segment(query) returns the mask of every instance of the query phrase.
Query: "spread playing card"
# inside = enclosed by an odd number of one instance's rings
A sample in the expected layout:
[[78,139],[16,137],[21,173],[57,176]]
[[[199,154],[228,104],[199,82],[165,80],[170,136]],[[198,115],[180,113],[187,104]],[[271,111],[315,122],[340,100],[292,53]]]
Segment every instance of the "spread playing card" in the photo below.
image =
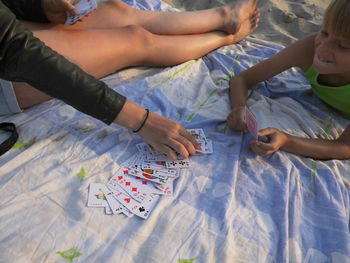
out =
[[103,193],[100,190],[101,187],[104,187],[104,184],[100,183],[91,183],[89,187],[88,203],[86,204],[90,207],[105,207],[107,203],[107,200]]
[[213,151],[212,140],[208,139],[206,140],[208,141],[202,141],[198,142],[199,146],[200,147],[196,149],[197,152],[205,154],[209,154],[213,153]]
[[245,110],[245,122],[247,126],[250,133],[257,139],[258,137],[258,124],[256,119],[254,115],[249,109],[246,105]]
[[77,13],[77,15],[71,15],[68,11],[67,14],[67,18],[65,24],[66,25],[70,25],[74,23],[91,12],[95,9],[97,8],[97,4],[96,0],[80,0],[75,6]]
[[200,129],[187,129],[188,132],[191,133],[191,134],[197,142],[200,141],[207,141],[207,139],[204,133],[203,129],[199,128]]
[[185,160],[179,160],[167,161],[166,164],[167,168],[188,168],[190,167],[189,160],[187,159]]
[[169,180],[171,180],[171,178],[170,177],[166,177],[160,176],[157,177],[149,173],[146,173],[140,169],[138,169],[128,168],[127,170],[129,175],[131,175],[139,178],[142,179],[148,180],[155,183],[164,184]]
[[157,186],[155,187],[161,190],[163,195],[173,195],[173,180],[171,181],[169,181],[165,184],[158,184],[154,185]]

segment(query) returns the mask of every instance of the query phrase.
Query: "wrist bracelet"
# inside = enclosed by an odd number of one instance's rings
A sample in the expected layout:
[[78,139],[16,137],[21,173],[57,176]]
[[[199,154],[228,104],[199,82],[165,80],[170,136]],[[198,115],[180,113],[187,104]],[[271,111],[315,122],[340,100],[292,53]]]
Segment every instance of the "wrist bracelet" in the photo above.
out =
[[146,122],[149,116],[149,109],[145,109],[146,111],[146,116],[143,121],[139,128],[135,130],[132,131],[135,133],[136,133],[140,131],[142,129]]

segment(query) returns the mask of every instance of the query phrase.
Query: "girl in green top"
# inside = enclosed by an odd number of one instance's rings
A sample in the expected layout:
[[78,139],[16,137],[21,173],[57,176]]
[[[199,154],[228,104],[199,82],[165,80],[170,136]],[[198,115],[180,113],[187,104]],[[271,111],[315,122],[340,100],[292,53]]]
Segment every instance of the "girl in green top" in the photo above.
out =
[[[292,67],[299,67],[305,71],[315,93],[324,101],[336,109],[346,118],[350,118],[350,0],[333,0],[326,10],[322,31],[304,38],[287,47],[274,56],[233,77],[230,82],[230,97],[232,104],[232,110],[227,119],[229,127],[235,130],[248,131],[243,119],[244,111],[249,87],[276,75],[285,70]],[[267,128],[259,131],[259,136],[267,136],[268,142],[251,141],[251,148],[257,155],[266,156],[272,154],[280,149],[285,151],[304,156],[320,159],[350,159],[350,126],[349,124],[337,140],[309,139],[295,137],[274,128]]]

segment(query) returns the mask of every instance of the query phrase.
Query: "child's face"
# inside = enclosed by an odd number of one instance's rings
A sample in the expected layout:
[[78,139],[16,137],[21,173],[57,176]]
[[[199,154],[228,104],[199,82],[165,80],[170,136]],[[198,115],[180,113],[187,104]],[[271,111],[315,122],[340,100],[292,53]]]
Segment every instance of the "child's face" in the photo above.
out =
[[333,36],[331,32],[326,29],[324,29],[318,33],[315,39],[315,50],[313,62],[313,67],[318,73],[323,74],[339,74],[350,73],[350,45],[349,41],[345,41],[344,39],[340,39]]

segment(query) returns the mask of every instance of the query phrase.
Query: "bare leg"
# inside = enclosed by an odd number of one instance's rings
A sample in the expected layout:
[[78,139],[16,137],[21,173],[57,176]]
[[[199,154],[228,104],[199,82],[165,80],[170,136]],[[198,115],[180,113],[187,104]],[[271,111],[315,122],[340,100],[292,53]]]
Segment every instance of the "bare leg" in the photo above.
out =
[[[97,9],[89,16],[72,26],[54,25],[50,25],[50,29],[69,30],[118,28],[130,25],[138,25],[143,27],[154,34],[169,35],[198,34],[217,30],[232,34],[237,32],[240,25],[254,13],[256,9],[257,0],[236,0],[231,4],[216,8],[204,10],[188,12],[172,12],[141,10],[136,9],[118,0],[109,0],[111,1],[101,3]],[[43,25],[38,25],[37,29],[43,29]]]
[[[244,21],[236,34],[232,35],[221,32],[215,32],[193,35],[157,35],[150,32],[139,26],[128,26],[123,28],[94,30],[43,30],[33,31],[34,35],[43,41],[47,45],[58,52],[90,74],[98,78],[102,77],[125,67],[138,65],[159,66],[168,66],[178,64],[192,59],[196,59],[221,46],[231,44],[239,41],[251,33],[256,27],[259,19],[257,11],[251,18]],[[49,99],[50,97],[22,83],[15,83],[14,86],[16,95],[21,108],[25,108]]]

